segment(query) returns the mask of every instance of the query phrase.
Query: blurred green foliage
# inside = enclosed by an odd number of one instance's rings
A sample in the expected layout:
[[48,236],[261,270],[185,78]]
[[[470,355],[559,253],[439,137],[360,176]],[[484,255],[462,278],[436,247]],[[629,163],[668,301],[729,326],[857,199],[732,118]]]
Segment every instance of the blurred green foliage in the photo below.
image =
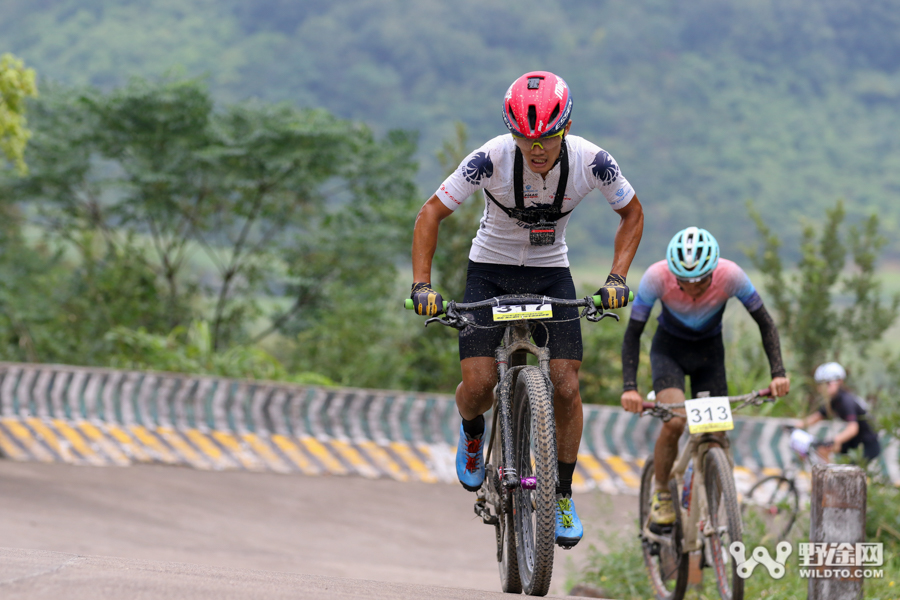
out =
[[211,329],[206,321],[193,321],[187,326],[179,326],[167,335],[154,335],[141,328],[137,330],[119,326],[109,331],[104,338],[114,346],[109,366],[117,368],[203,374],[234,378],[287,381],[295,383],[319,385],[334,385],[334,381],[315,373],[289,373],[278,359],[258,346],[236,345],[218,353],[213,347]]
[[[876,261],[887,241],[879,231],[879,217],[874,213],[860,226],[844,227],[845,211],[842,201],[826,211],[824,222],[820,226],[809,220],[805,224],[800,250],[800,259],[791,276],[786,275],[780,253],[782,241],[765,222],[760,212],[750,205],[750,215],[759,232],[760,242],[748,255],[764,278],[764,288],[777,316],[779,331],[790,352],[789,370],[803,391],[805,406],[797,405],[796,412],[810,412],[818,403],[813,375],[817,366],[831,360],[841,361],[847,367],[856,367],[857,380],[862,382],[871,364],[872,348],[897,321],[900,311],[900,292],[885,303],[882,299],[881,285],[875,269]],[[891,397],[885,408],[898,406],[898,402]],[[852,263],[847,270],[848,245]]]
[[[877,210],[892,256],[900,251],[900,204],[893,200],[900,186],[900,113],[895,109],[900,96],[900,0],[744,1],[704,0],[688,3],[609,0],[459,2],[387,0],[304,0],[149,0],[7,0],[0,5],[0,39],[49,79],[110,89],[134,74],[152,77],[173,67],[190,76],[205,76],[219,101],[234,102],[250,98],[327,108],[331,113],[371,124],[379,134],[396,127],[422,132],[419,180],[426,198],[439,185],[444,169],[433,155],[461,119],[468,126],[473,147],[503,132],[499,103],[510,81],[528,69],[549,69],[564,75],[574,92],[574,132],[598,143],[614,155],[645,205],[647,230],[638,260],[649,265],[675,230],[697,223],[716,232],[729,255],[754,238],[739,207],[750,197],[766,217],[776,219],[789,248],[803,237],[803,216],[820,215],[839,197],[847,198],[847,219],[854,224]],[[611,243],[616,221],[598,197],[579,208],[582,217],[571,224],[574,260],[588,262]]]
[[[399,259],[409,251],[410,219],[417,200],[413,183],[415,142],[412,134],[396,130],[378,138],[364,125],[335,118],[325,111],[254,102],[215,107],[207,88],[197,80],[165,78],[158,81],[138,79],[106,93],[95,89],[52,86],[30,107],[34,128],[29,175],[21,176],[11,169],[0,173],[0,196],[3,212],[0,264],[0,339],[6,340],[5,358],[78,364],[146,364],[146,355],[159,357],[157,368],[175,368],[169,357],[143,353],[153,336],[165,336],[167,348],[194,319],[208,324],[212,352],[229,352],[275,333],[291,338],[322,325],[321,315],[355,304],[364,309],[368,300],[392,293]],[[350,328],[369,319],[361,310],[340,312]],[[291,347],[280,359],[291,364]],[[27,239],[26,231],[37,232],[37,239]]]
[[25,68],[23,62],[11,54],[5,53],[0,58],[0,150],[7,160],[11,161],[20,174],[27,174],[27,166],[24,159],[25,146],[31,134],[27,127],[27,121],[25,115],[25,99],[37,96],[36,75],[33,69]]

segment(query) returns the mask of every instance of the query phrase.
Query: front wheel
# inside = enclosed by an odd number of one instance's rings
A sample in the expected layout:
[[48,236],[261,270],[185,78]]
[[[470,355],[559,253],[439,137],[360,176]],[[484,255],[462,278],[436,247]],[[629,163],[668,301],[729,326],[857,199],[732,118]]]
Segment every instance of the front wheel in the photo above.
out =
[[513,495],[518,564],[521,583],[526,595],[545,596],[549,589],[553,566],[556,517],[557,454],[554,413],[550,388],[544,374],[536,367],[525,367],[518,375],[513,402],[514,458],[518,478],[535,477],[535,489],[516,488]]
[[742,542],[742,524],[731,465],[724,450],[718,447],[712,447],[706,453],[704,466],[705,488],[711,533],[707,539],[708,547],[707,559],[714,569],[721,600],[742,600],[744,596],[744,581],[737,573],[738,564],[729,555],[729,548],[732,542]]
[[643,537],[643,528],[648,524],[651,498],[654,490],[654,460],[650,457],[645,463],[642,472],[639,499],[639,525],[641,529],[643,558],[657,600],[680,600],[684,597],[688,584],[689,554],[681,552],[682,532],[677,490],[677,486],[672,482],[671,488],[673,503],[676,513],[676,521],[670,532],[665,536],[669,541],[668,545]]
[[799,512],[799,494],[792,480],[781,475],[772,475],[759,480],[749,491],[744,499],[743,509],[745,513],[752,511],[760,515],[765,523],[767,532],[776,537],[778,541],[786,539]]
[[500,505],[496,507],[498,522],[496,526],[496,532],[498,549],[497,556],[502,592],[518,594],[522,592],[522,584],[520,579],[515,536],[515,524],[511,498],[512,494],[502,487],[496,467],[492,466],[502,464],[502,444],[500,440],[501,428],[496,427],[498,438],[493,445],[491,461],[492,465],[487,476],[491,477],[492,485],[500,498]]

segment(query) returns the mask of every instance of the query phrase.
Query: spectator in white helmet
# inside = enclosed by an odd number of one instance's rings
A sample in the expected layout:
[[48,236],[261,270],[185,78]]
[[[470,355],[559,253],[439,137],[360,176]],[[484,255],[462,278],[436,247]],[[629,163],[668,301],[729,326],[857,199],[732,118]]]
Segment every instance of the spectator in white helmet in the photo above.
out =
[[817,367],[814,377],[820,392],[825,398],[823,405],[815,412],[801,420],[799,426],[805,428],[824,419],[837,417],[846,422],[846,427],[835,436],[831,450],[835,453],[847,454],[849,450],[862,446],[864,455],[867,460],[873,460],[879,455],[881,450],[878,438],[868,421],[868,407],[864,400],[847,390],[843,385],[846,378],[846,370],[837,362],[828,362]]

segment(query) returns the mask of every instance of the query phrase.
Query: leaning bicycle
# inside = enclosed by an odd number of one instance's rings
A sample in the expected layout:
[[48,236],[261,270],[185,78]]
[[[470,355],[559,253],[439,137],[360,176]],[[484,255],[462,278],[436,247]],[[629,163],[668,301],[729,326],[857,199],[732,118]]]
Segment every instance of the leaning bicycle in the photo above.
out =
[[[436,323],[462,330],[466,327],[482,327],[466,317],[463,311],[492,310],[494,327],[505,327],[502,343],[495,351],[498,381],[494,391],[493,418],[488,445],[485,480],[476,495],[475,512],[485,523],[495,527],[498,562],[502,591],[541,596],[548,594],[551,579],[555,546],[556,490],[558,481],[556,432],[553,402],[553,386],[550,379],[549,331],[545,346],[537,346],[531,339],[534,328],[553,321],[553,308],[558,307],[582,307],[580,316],[594,322],[610,317],[619,320],[616,314],[602,311],[600,296],[571,300],[527,295],[509,295],[471,303],[444,302],[445,315],[428,319],[425,324]],[[538,366],[527,366],[529,353],[537,358]],[[406,300],[406,308],[412,308],[412,300]]]
[[700,398],[677,404],[644,403],[644,413],[668,421],[673,417],[686,417],[690,434],[687,444],[681,450],[673,467],[669,484],[676,515],[675,523],[664,530],[652,531],[649,505],[654,486],[653,458],[648,459],[643,468],[640,487],[640,536],[644,561],[656,596],[660,600],[680,600],[684,597],[688,582],[690,552],[700,551],[700,566],[714,569],[720,597],[724,600],[741,600],[743,596],[743,579],[738,575],[736,562],[730,558],[729,549],[733,542],[742,542],[742,520],[735,487],[729,440],[722,432],[733,428],[731,403],[740,403],[735,410],[747,405],[760,405],[771,390],[766,389],[739,396]]
[[[797,484],[798,469],[792,465],[784,468],[780,474],[766,476],[755,483],[743,498],[742,505],[743,514],[755,509],[762,516],[767,529],[778,541],[786,539],[800,511],[800,496]],[[808,432],[790,425],[783,425],[784,429],[790,433],[790,447],[797,456],[800,467],[807,463],[810,468],[818,464],[827,464],[828,460],[820,454],[821,450],[830,448],[834,443],[830,440],[817,440]]]

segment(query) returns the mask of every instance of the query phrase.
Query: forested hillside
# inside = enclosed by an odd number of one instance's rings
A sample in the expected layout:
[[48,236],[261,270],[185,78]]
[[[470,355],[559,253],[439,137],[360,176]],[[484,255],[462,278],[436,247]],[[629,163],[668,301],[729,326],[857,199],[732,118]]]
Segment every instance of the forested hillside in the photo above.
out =
[[[503,132],[498,105],[509,82],[528,68],[556,70],[570,82],[575,97],[574,130],[612,151],[648,209],[648,232],[641,259],[648,263],[675,229],[695,222],[715,229],[731,254],[752,238],[744,203],[751,198],[784,234],[796,234],[804,218],[815,219],[838,198],[845,198],[851,220],[876,210],[891,240],[889,252],[900,253],[900,142],[896,133],[900,128],[900,0],[823,0],[814,4],[803,0],[698,0],[688,3],[641,0],[498,1],[380,0],[6,0],[0,4],[0,47],[20,55],[40,76],[70,84],[90,83],[107,89],[135,75],[156,76],[175,68],[185,75],[205,75],[220,102],[254,97],[327,109],[338,116],[364,121],[380,133],[397,127],[419,131],[420,193],[429,194],[442,176],[433,155],[459,119],[468,124],[473,144]],[[571,234],[580,257],[594,253],[593,243],[608,243],[613,225],[608,210],[597,202]]]

